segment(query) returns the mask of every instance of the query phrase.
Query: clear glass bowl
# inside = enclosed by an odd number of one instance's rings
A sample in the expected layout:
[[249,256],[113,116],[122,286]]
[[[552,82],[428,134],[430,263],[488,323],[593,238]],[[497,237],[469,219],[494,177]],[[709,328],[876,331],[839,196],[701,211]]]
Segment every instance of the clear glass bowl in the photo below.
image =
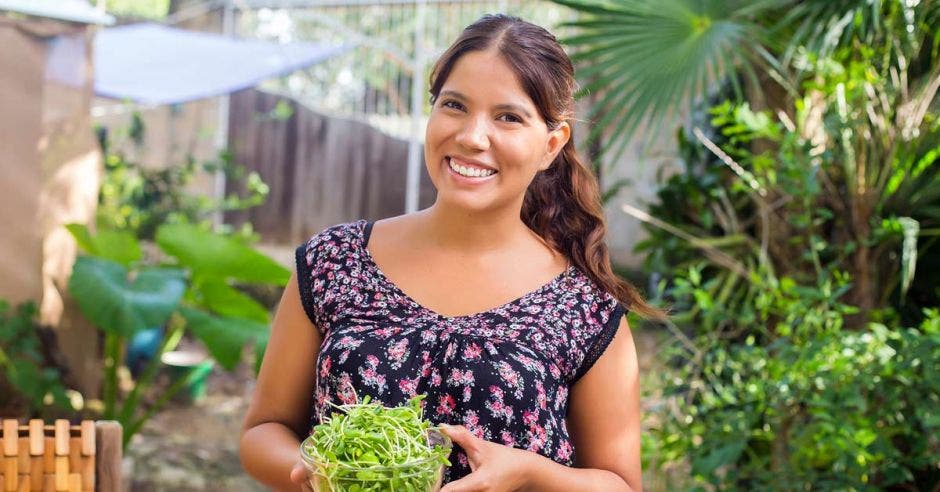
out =
[[[441,487],[445,465],[434,466],[436,458],[432,457],[395,466],[377,466],[357,467],[342,463],[329,463],[319,462],[305,450],[312,441],[312,435],[301,443],[301,456],[307,468],[310,485],[314,492],[350,492],[354,491],[385,492],[438,492]],[[452,447],[450,438],[434,428],[428,430],[428,446],[443,446],[449,454]]]

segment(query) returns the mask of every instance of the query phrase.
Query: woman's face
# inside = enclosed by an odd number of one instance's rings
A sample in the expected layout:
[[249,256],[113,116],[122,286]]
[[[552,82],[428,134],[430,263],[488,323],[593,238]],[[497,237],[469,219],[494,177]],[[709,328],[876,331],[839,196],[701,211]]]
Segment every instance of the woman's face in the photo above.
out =
[[570,136],[570,130],[565,122],[551,132],[533,103],[517,80],[514,72],[496,51],[470,51],[458,60],[443,85],[431,113],[426,132],[425,159],[430,177],[438,192],[438,200],[454,206],[476,211],[489,211],[507,207],[521,208],[525,192],[536,173],[549,167]]

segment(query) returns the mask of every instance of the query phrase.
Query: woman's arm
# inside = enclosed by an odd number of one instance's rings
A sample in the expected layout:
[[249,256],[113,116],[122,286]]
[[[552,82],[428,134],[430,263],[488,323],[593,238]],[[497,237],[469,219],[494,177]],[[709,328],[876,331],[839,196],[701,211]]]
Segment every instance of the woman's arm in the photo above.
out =
[[315,382],[316,363],[321,341],[319,332],[306,315],[301,303],[296,274],[289,281],[283,293],[275,315],[271,335],[248,411],[244,421],[240,443],[240,456],[244,469],[257,480],[277,490],[290,491],[302,490],[301,486],[291,481],[291,471],[300,461],[299,441],[309,435],[308,422]]
[[637,355],[629,327],[624,317],[617,333],[604,353],[595,364],[575,385],[571,392],[567,425],[574,444],[577,468],[567,467],[535,453],[486,441],[475,437],[462,426],[445,427],[444,431],[467,452],[473,473],[444,487],[444,492],[493,491],[512,491],[516,490],[545,492],[558,491],[642,491],[640,452],[640,405]]

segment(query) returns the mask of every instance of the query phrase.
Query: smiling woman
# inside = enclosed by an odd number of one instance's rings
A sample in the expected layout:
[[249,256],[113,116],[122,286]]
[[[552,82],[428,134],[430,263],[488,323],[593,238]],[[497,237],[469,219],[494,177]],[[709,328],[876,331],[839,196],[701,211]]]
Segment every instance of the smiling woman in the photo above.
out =
[[425,143],[426,168],[437,191],[436,202],[425,210],[372,223],[364,220],[333,226],[317,234],[297,249],[297,270],[282,299],[242,436],[242,460],[249,473],[276,488],[299,490],[307,478],[298,453],[299,441],[336,406],[368,397],[387,406],[398,406],[421,394],[424,416],[441,427],[455,442],[443,490],[637,490],[641,489],[639,392],[636,351],[624,316],[629,309],[646,316],[663,316],[612,272],[604,237],[606,230],[596,179],[578,157],[571,139],[574,80],[572,64],[551,32],[514,17],[486,16],[467,28],[435,65],[431,78],[432,107]]

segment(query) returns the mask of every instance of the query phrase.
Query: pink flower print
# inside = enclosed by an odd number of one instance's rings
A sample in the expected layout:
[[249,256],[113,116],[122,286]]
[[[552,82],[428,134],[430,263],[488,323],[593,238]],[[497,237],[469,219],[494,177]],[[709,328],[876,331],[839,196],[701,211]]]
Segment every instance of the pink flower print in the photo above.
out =
[[536,381],[535,385],[536,389],[536,400],[539,408],[543,410],[547,410],[547,396],[541,381]]
[[432,344],[437,341],[438,337],[434,331],[430,330],[423,330],[421,333],[421,344]]
[[416,396],[417,388],[418,378],[411,379],[405,378],[399,381],[399,388],[401,392],[410,398]]
[[502,401],[504,397],[504,393],[503,393],[502,389],[497,386],[493,385],[491,385],[489,389],[492,396],[496,398],[497,400]]
[[523,410],[523,422],[526,426],[533,427],[537,422],[538,416],[538,412],[533,412],[529,410]]
[[352,384],[350,374],[343,372],[340,376],[338,382],[337,394],[342,404],[352,404],[357,403],[355,390]]
[[421,375],[426,378],[429,377],[431,370],[432,362],[428,351],[422,351],[422,370]]
[[456,346],[453,342],[449,342],[445,351],[444,358],[444,362],[448,362],[453,358],[456,353]]
[[476,437],[480,439],[485,439],[484,434],[485,429],[480,425],[478,415],[473,410],[468,410],[466,414],[463,419],[463,424],[468,430],[472,434]]
[[465,402],[469,402],[472,397],[472,386],[468,385],[463,387],[462,392],[462,401]]
[[564,406],[566,402],[568,394],[568,390],[566,386],[561,386],[556,390],[555,405],[555,410],[561,410]]
[[482,352],[482,348],[474,342],[471,342],[471,344],[464,348],[463,355],[464,359],[469,360],[474,360],[480,357]]
[[409,341],[407,338],[403,338],[399,341],[394,343],[388,348],[387,352],[391,363],[390,364],[393,369],[398,369],[401,367],[408,352],[408,345]]
[[437,369],[438,368],[432,368],[430,379],[430,385],[436,387],[441,386],[442,381],[442,377]]
[[458,451],[457,456],[457,461],[462,465],[465,467],[469,467],[469,461],[467,456],[464,452]]
[[439,415],[451,415],[455,408],[456,404],[454,399],[451,395],[448,394],[440,396],[438,404],[436,408],[436,413]]
[[359,367],[359,373],[364,384],[376,388],[379,394],[383,394],[387,387],[386,382],[386,378],[384,374],[380,374],[376,369],[379,363],[378,358],[373,355],[368,355],[366,362],[366,367]]
[[331,367],[332,361],[330,356],[326,356],[322,361],[319,373],[319,378],[326,378],[328,375]]
[[461,371],[460,369],[454,368],[448,378],[448,386],[473,385],[474,381],[474,376],[472,370]]
[[547,438],[544,428],[535,424],[534,426],[530,427],[529,434],[529,443],[526,450],[537,452],[545,446]]
[[570,462],[572,455],[573,450],[571,445],[569,441],[565,440],[561,442],[561,443],[556,453],[556,461],[565,462]]
[[341,353],[339,359],[338,357],[338,362],[342,364],[343,363],[345,363],[349,356],[351,351],[348,348]]
[[551,364],[549,367],[549,371],[553,378],[558,379],[561,377],[561,372],[559,368],[556,364]]
[[501,433],[500,437],[503,444],[512,447],[516,445],[516,441],[514,436],[509,431],[503,430]]
[[515,393],[516,398],[522,398],[522,392],[523,386],[521,378],[518,372],[512,369],[511,365],[505,361],[501,361],[498,365],[498,372],[503,381],[510,387],[515,388]]

